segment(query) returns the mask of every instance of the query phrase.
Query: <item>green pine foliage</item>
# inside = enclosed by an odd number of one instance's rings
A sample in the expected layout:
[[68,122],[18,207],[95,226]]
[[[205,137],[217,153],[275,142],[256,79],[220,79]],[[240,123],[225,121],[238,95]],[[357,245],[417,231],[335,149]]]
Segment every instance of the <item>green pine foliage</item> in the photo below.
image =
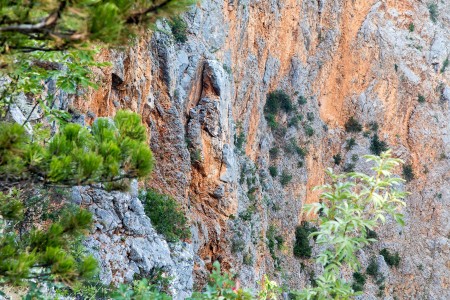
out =
[[85,255],[81,256],[74,252],[74,245],[78,243],[80,238],[86,234],[92,223],[92,215],[85,210],[77,208],[60,212],[58,220],[40,228],[34,228],[23,234],[18,235],[15,228],[17,224],[23,221],[25,207],[19,191],[13,188],[9,193],[0,193],[0,282],[6,282],[14,284],[22,284],[31,279],[36,279],[40,281],[57,281],[67,283],[71,283],[81,280],[91,278],[97,271],[97,262],[91,255]]
[[[8,1],[2,0],[0,4],[0,67],[0,77],[9,79],[2,86],[2,93],[0,99],[0,116],[4,117],[10,104],[15,102],[18,96],[25,92],[29,98],[33,97],[45,115],[59,121],[69,121],[71,116],[65,112],[54,108],[55,98],[61,91],[70,94],[76,94],[84,89],[97,86],[90,67],[102,67],[109,64],[95,61],[95,56],[99,51],[98,49],[112,46],[117,47],[128,45],[132,37],[142,33],[159,18],[168,17],[185,10],[196,1],[192,0],[162,0],[157,2],[150,0],[65,1],[55,0],[42,0],[30,1],[20,0]],[[44,90],[42,83],[52,78],[56,88]]]
[[190,238],[190,233],[187,219],[185,215],[177,201],[168,195],[161,194],[152,189],[148,189],[141,194],[140,198],[144,206],[145,212],[150,219],[155,228],[158,233],[164,235],[167,241],[174,242]]
[[25,128],[15,123],[0,123],[0,175],[5,183],[16,183],[28,180],[35,182],[69,185],[82,185],[100,182],[111,182],[131,178],[142,178],[150,173],[154,164],[152,152],[148,147],[145,127],[142,124],[140,116],[129,111],[118,111],[113,121],[107,118],[100,118],[95,121],[90,131],[78,124],[70,123],[64,126],[49,140],[34,140],[25,132]]

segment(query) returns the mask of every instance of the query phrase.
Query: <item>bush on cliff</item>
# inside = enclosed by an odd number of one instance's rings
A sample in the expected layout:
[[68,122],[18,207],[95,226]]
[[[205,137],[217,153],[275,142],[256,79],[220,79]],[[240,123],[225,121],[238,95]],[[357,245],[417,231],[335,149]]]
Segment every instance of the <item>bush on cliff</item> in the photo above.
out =
[[140,198],[144,206],[145,212],[150,219],[157,232],[165,237],[167,241],[174,242],[185,239],[190,238],[190,233],[186,217],[177,201],[168,195],[161,194],[152,189],[147,189],[145,192],[141,193]]

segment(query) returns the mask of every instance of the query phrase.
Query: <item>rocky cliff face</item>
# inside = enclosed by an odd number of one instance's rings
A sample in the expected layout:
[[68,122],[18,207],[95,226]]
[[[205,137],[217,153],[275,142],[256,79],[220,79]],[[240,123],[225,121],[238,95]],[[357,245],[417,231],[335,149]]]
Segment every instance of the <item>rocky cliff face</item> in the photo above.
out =
[[[368,153],[371,140],[375,133],[393,149],[394,154],[413,166],[414,179],[405,186],[410,193],[405,211],[407,225],[403,229],[389,224],[378,234],[380,242],[360,254],[364,266],[383,247],[399,252],[401,259],[399,268],[388,268],[381,256],[377,257],[386,282],[380,287],[369,279],[363,299],[371,299],[378,294],[401,299],[449,299],[450,215],[449,165],[450,145],[449,133],[450,69],[447,60],[450,54],[450,5],[447,1],[425,2],[409,0],[323,0],[313,1],[299,0],[237,1],[205,0],[183,16],[188,25],[188,42],[180,44],[174,41],[168,25],[161,22],[151,36],[144,37],[122,52],[103,52],[101,58],[113,62],[113,68],[97,70],[104,86],[75,103],[87,121],[94,116],[112,115],[116,109],[126,107],[140,112],[148,127],[157,167],[147,184],[178,199],[189,215],[192,227],[191,255],[187,246],[181,250],[194,257],[194,262],[185,261],[187,273],[193,267],[194,284],[202,286],[213,261],[219,260],[225,268],[237,270],[242,284],[254,286],[265,272],[290,287],[299,288],[307,284],[315,270],[311,262],[294,258],[292,252],[295,228],[302,220],[301,205],[318,200],[311,187],[324,182],[324,168],[349,169],[355,163],[357,171],[367,168],[360,156]],[[105,257],[124,260],[125,265],[105,262],[103,266],[109,279],[119,281],[130,276],[124,269],[136,270],[136,261],[157,260],[144,265],[150,269],[159,264],[175,271],[178,263],[170,260],[170,248],[144,223],[139,223],[137,232],[128,224],[126,214],[143,212],[133,197],[123,212],[117,196],[95,194],[90,202],[99,220],[105,220],[104,211],[117,213],[118,224],[105,224],[93,238]],[[263,114],[267,93],[277,89],[283,90],[297,103],[293,111],[277,115],[278,129],[270,129]],[[365,133],[345,133],[344,124],[352,116],[364,125]],[[283,236],[285,247],[269,247],[274,236]],[[279,174],[275,179],[268,173],[269,166],[276,166]],[[344,161],[338,167],[332,158],[340,153]],[[156,258],[162,250],[167,263]],[[351,148],[347,147],[350,137],[357,143]],[[182,288],[188,294],[189,283]],[[305,158],[299,148],[307,150]]]

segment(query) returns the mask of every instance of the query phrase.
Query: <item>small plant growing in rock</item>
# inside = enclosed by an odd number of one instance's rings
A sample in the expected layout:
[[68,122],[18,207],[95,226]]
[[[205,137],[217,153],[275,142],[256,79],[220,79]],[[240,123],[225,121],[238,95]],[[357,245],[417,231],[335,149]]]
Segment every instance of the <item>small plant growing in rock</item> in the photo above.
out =
[[303,105],[307,103],[307,101],[306,97],[305,97],[302,95],[298,97],[298,103],[299,105]]
[[152,189],[148,189],[140,194],[140,199],[144,207],[145,213],[150,219],[157,232],[165,237],[168,242],[176,242],[190,237],[190,231],[188,225],[188,221],[185,215],[177,201],[168,195],[161,194]]
[[362,131],[362,126],[354,117],[350,117],[346,123],[345,124],[345,130],[348,132],[358,132]]
[[342,157],[340,153],[339,153],[335,155],[333,155],[334,164],[336,165],[340,165],[341,161],[342,161]]
[[287,113],[293,110],[293,106],[290,98],[284,91],[280,90],[276,90],[268,94],[266,103],[264,108],[264,112],[268,114],[272,114],[275,115],[281,110],[282,110]]
[[385,248],[380,251],[380,255],[382,255],[383,256],[385,261],[388,265],[392,267],[396,267],[398,266],[400,262],[400,258],[398,252],[394,253],[396,254],[391,254],[389,250]]
[[347,151],[351,150],[355,145],[357,145],[356,141],[353,137],[348,139],[347,139],[346,143],[346,147],[345,147]]
[[291,175],[284,170],[281,175],[280,178],[280,182],[283,187],[287,185],[292,179],[292,175]]
[[171,18],[168,22],[175,40],[176,41],[180,43],[183,43],[187,41],[187,24],[180,16],[176,16]]
[[306,125],[304,128],[305,130],[305,134],[309,137],[313,136],[314,134],[314,130],[310,125]]
[[250,252],[246,252],[243,257],[243,264],[248,266],[252,266],[254,263],[253,257],[251,253]]
[[276,120],[276,116],[273,114],[266,114],[266,120],[271,130],[276,130],[279,126],[278,122]]
[[408,28],[411,33],[414,32],[415,28],[415,26],[413,22],[411,22],[408,27]]
[[403,170],[402,174],[404,179],[408,182],[413,180],[415,178],[412,166],[413,165],[409,164],[403,166]]
[[270,149],[269,152],[270,159],[272,159],[273,160],[278,158],[279,150],[279,148],[278,147],[274,147]]
[[354,271],[353,276],[354,281],[352,285],[353,290],[357,292],[362,291],[364,290],[364,286],[366,282],[366,276],[363,274],[359,272],[355,272]]
[[314,113],[312,112],[307,112],[307,120],[311,122],[313,121],[315,117],[314,118]]
[[379,128],[379,124],[376,122],[370,122],[369,125],[370,130],[374,132],[377,132]]
[[430,15],[430,19],[431,19],[433,23],[437,23],[438,13],[438,8],[437,4],[433,3],[429,3],[428,6],[429,13]]
[[418,97],[418,102],[420,103],[424,103],[426,101],[425,97],[421,94],[419,94]]
[[278,174],[278,170],[276,166],[270,166],[269,168],[269,172],[272,177],[276,177]]
[[377,134],[374,134],[374,135],[371,140],[370,150],[373,154],[377,155],[381,155],[380,154],[388,149],[386,142],[380,140]]
[[444,73],[447,68],[448,67],[450,63],[449,61],[449,57],[447,57],[444,61],[442,66],[440,70],[440,73]]
[[377,277],[379,273],[379,269],[378,264],[375,258],[373,256],[370,260],[370,261],[366,270],[366,274],[371,275],[369,276]]
[[312,247],[310,246],[309,239],[309,235],[317,230],[317,228],[313,227],[307,222],[303,222],[300,226],[297,226],[295,233],[295,239],[293,251],[294,256],[300,258],[310,258],[312,254]]
[[343,167],[343,171],[346,172],[354,172],[355,164],[353,163],[348,163]]

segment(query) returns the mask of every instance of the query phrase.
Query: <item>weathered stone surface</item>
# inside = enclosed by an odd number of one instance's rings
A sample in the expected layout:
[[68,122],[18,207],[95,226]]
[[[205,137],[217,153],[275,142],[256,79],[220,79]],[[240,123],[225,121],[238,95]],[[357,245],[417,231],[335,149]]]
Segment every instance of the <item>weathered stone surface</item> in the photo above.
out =
[[[386,299],[450,299],[450,264],[446,258],[450,219],[449,162],[450,148],[449,81],[450,69],[440,71],[450,51],[450,6],[448,2],[437,1],[439,16],[436,24],[431,21],[426,2],[408,0],[394,1],[292,1],[238,1],[205,0],[182,17],[188,22],[188,42],[178,45],[168,33],[170,29],[163,21],[157,25],[162,28],[127,51],[104,55],[114,63],[113,70],[104,70],[105,86],[78,104],[84,112],[91,111],[99,116],[112,115],[118,105],[140,112],[149,129],[151,147],[155,154],[156,168],[147,185],[174,196],[187,209],[191,222],[193,259],[196,263],[194,282],[201,287],[213,261],[219,260],[224,268],[237,270],[243,285],[253,286],[266,272],[280,282],[299,289],[307,284],[312,273],[321,273],[316,266],[292,257],[295,227],[303,220],[302,205],[318,200],[311,187],[325,182],[324,169],[330,166],[340,170],[355,162],[356,170],[365,171],[370,167],[362,158],[369,150],[374,131],[371,122],[378,122],[377,134],[393,149],[393,153],[413,166],[415,179],[404,186],[410,193],[404,213],[408,224],[402,229],[390,222],[378,232],[380,242],[364,251],[365,263],[385,248],[400,252],[401,262],[399,268],[384,268]],[[150,235],[148,225],[123,197],[102,195],[106,200],[99,205],[96,195],[86,192],[76,202],[91,203],[91,210],[102,209],[121,219],[114,224],[108,214],[99,215],[98,232],[116,228],[123,235],[130,233],[130,239]],[[293,112],[277,114],[278,130],[270,130],[264,115],[264,106],[268,92],[281,88],[290,95],[296,107]],[[275,252],[282,272],[275,268],[275,261],[268,251],[266,233],[272,224],[284,238],[287,250]],[[351,115],[360,121],[367,133],[345,133],[344,124]],[[272,178],[267,170],[269,166],[276,166],[279,173],[292,174],[292,181],[283,187],[278,177]],[[364,299],[372,299],[378,292],[376,281],[369,279]],[[110,91],[112,71],[123,79],[122,89]],[[305,158],[287,149],[292,140],[308,152]],[[100,250],[113,241],[105,234],[95,237]],[[333,155],[342,153],[343,161],[340,166],[333,165]],[[245,136],[242,149],[237,149],[236,142],[241,133]],[[346,150],[347,141],[352,136],[358,145]],[[269,150],[278,148],[278,158],[270,157]],[[139,262],[129,261],[129,268],[139,269]],[[114,273],[117,282],[129,274]],[[306,104],[296,103],[300,95],[306,98]],[[307,136],[305,129],[308,125],[315,131]],[[292,119],[301,115],[302,119],[295,125]],[[149,257],[147,268],[157,263]],[[419,94],[425,97],[425,103],[418,103]],[[409,31],[409,23],[414,23],[415,31]],[[181,282],[192,282],[188,275]],[[113,273],[105,276],[112,281]]]

